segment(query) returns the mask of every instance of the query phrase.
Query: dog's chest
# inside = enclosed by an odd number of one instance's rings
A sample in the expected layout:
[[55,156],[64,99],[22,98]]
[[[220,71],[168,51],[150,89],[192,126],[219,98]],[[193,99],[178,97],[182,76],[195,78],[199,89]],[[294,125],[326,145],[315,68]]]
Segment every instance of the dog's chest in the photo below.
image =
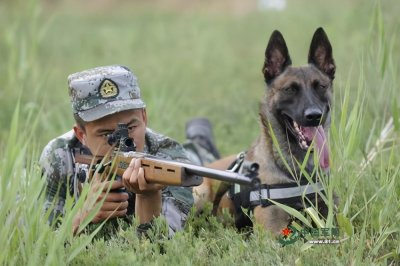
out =
[[260,167],[258,172],[261,183],[265,184],[269,184],[271,185],[273,184],[290,183],[294,181],[288,177],[286,173],[281,170],[276,164],[274,158],[269,151],[270,150],[262,139],[258,139],[253,147],[248,151],[246,160],[258,163]]

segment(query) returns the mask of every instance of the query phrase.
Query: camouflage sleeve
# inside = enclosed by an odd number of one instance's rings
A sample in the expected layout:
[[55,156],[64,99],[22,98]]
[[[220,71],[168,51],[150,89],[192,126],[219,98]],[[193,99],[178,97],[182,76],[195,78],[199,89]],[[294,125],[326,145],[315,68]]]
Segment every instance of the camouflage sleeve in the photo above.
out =
[[54,220],[64,214],[64,208],[67,190],[67,178],[69,174],[68,168],[68,163],[71,159],[68,152],[59,140],[55,139],[48,144],[44,149],[42,153],[39,161],[42,168],[43,177],[46,178],[45,201],[43,208],[46,213],[50,209],[49,223],[53,224]]
[[[192,191],[191,187],[175,187],[171,186],[165,188],[162,193],[162,214],[165,218],[169,226],[170,235],[177,231],[182,230],[185,224],[187,217],[194,202]],[[159,147],[155,155],[162,158],[169,159],[182,162],[190,163],[183,148],[180,144],[170,138],[166,138],[159,142]]]

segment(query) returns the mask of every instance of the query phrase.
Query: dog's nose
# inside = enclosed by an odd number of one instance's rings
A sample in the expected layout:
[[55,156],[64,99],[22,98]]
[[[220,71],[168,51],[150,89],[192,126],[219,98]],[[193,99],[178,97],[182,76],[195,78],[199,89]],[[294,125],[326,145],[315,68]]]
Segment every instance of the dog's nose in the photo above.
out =
[[304,113],[305,118],[307,121],[307,122],[315,124],[319,124],[321,120],[323,114],[321,110],[318,108],[307,108]]

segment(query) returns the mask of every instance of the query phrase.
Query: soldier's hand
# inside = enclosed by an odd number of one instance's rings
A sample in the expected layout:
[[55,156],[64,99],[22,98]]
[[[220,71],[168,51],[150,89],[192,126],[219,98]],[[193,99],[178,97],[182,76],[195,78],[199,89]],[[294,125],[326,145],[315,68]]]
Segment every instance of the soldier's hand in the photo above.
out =
[[[118,217],[122,217],[127,213],[129,195],[125,192],[113,192],[114,189],[123,188],[123,185],[121,181],[106,181],[94,185],[94,193],[96,193],[99,189],[103,189],[102,190],[99,196],[96,201],[96,202],[100,204],[104,198],[104,200],[100,209],[91,222],[98,223],[104,221],[105,219]],[[111,186],[110,191],[109,188],[110,184]]]
[[110,218],[122,217],[126,214],[128,206],[128,200],[129,196],[128,193],[122,192],[113,192],[112,190],[124,187],[121,181],[101,181],[99,177],[96,176],[93,180],[87,197],[84,204],[82,208],[74,218],[73,229],[75,234],[80,224],[94,208],[98,207],[98,204],[101,204],[100,210],[95,215],[91,222],[94,223],[98,223]]
[[144,173],[144,169],[141,166],[141,158],[133,158],[130,163],[128,168],[125,171],[123,175],[122,182],[126,189],[137,194],[153,194],[157,192],[165,187],[165,185],[157,184],[151,184],[146,181]]

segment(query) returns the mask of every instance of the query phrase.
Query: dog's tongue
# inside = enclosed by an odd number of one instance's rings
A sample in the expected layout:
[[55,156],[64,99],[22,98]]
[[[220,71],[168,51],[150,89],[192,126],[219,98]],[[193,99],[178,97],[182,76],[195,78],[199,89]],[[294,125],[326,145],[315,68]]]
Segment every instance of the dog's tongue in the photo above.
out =
[[302,132],[307,141],[311,141],[315,138],[315,145],[317,149],[319,156],[320,164],[321,168],[325,170],[329,168],[329,149],[326,137],[325,132],[322,126],[317,126],[319,127],[302,127]]

